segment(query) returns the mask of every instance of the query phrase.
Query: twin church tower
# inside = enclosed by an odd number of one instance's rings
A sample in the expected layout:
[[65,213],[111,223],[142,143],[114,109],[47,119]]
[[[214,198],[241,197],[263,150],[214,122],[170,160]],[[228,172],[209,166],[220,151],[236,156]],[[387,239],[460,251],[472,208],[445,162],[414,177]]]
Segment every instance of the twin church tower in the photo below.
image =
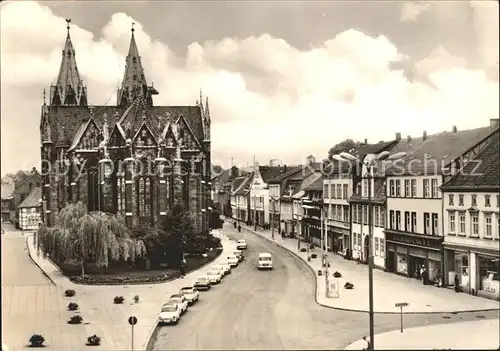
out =
[[45,97],[41,112],[40,133],[41,137],[43,222],[49,226],[54,225],[58,211],[68,203],[80,201],[87,204],[89,211],[101,211],[120,214],[130,228],[138,224],[153,225],[160,222],[174,203],[182,203],[195,219],[198,230],[208,230],[211,170],[210,115],[208,100],[203,104],[200,91],[200,100],[191,106],[154,106],[153,97],[159,93],[153,86],[148,85],[135,39],[133,26],[123,79],[117,93],[116,105],[89,106],[88,92],[78,70],[74,49],[70,34],[70,20],[67,20],[67,34],[56,84],[50,87],[49,97]]

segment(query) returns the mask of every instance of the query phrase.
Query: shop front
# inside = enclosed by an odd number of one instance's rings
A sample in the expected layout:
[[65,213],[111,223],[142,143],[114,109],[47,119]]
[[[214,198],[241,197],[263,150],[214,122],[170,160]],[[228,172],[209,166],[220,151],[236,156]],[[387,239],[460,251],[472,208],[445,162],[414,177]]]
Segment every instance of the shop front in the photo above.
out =
[[349,224],[345,225],[341,222],[329,221],[327,234],[328,240],[328,247],[331,252],[344,255],[345,253],[345,249],[349,248]]
[[311,218],[303,218],[302,223],[304,236],[307,241],[319,246],[321,245],[321,221],[317,219]]
[[438,283],[442,276],[442,247],[443,237],[439,237],[393,232],[385,230],[386,244],[386,270],[393,273],[419,279],[421,279],[421,272],[423,267],[428,273],[428,277],[430,282]]
[[456,244],[444,243],[445,248],[444,252],[445,262],[445,284],[449,286],[454,286],[455,280],[455,276],[457,276],[460,290],[466,293],[496,300],[500,300],[500,262],[499,251],[490,248],[486,248],[463,246]]

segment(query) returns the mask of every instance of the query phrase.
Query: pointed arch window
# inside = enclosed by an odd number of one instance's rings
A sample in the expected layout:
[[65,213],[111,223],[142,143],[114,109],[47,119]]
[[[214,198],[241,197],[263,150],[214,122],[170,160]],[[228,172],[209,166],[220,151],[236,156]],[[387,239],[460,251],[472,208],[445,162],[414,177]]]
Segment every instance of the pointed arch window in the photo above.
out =
[[138,208],[139,216],[143,217],[147,217],[151,216],[151,200],[152,190],[151,192],[152,185],[150,177],[141,176],[138,180],[138,202],[139,210]]
[[125,211],[125,178],[123,177],[117,177],[117,209],[118,213],[123,214]]

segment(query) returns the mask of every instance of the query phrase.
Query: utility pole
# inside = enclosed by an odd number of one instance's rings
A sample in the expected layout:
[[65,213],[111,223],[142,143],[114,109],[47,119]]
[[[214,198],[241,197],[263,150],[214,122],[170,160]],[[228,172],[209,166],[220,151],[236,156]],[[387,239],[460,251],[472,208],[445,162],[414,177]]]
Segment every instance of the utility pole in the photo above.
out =
[[[324,224],[323,226],[324,220],[324,210],[325,209],[321,208],[320,223],[321,232],[320,237],[321,250],[322,260],[321,258],[322,263],[322,267],[323,267],[324,261],[324,243],[323,239],[324,233]],[[321,205],[322,207],[322,204]]]
[[274,224],[275,214],[274,216],[275,210],[275,201],[274,197],[271,197],[272,209],[271,225],[272,235],[273,240],[274,238]]

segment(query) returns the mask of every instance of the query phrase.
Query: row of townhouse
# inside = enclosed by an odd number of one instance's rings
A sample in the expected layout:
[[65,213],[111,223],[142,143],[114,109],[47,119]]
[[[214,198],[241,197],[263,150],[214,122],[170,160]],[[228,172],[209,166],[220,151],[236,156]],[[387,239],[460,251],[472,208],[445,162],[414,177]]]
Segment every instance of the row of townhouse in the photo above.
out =
[[[420,278],[420,268],[425,267],[432,281],[440,281],[447,286],[455,284],[456,276],[463,291],[498,299],[500,289],[499,242],[500,228],[498,203],[499,173],[498,119],[493,119],[489,127],[460,131],[454,127],[452,131],[428,136],[424,131],[423,137],[402,139],[398,132],[395,141],[362,146],[350,153],[362,161],[368,155],[388,151],[392,154],[404,152],[406,156],[396,162],[379,163],[379,167],[370,179],[363,177],[367,172],[366,166],[356,167],[342,163],[331,166],[333,171],[325,172],[323,187],[323,214],[326,224],[326,242],[329,249],[366,261],[368,257],[369,239],[369,211],[371,207],[374,257],[374,263],[378,268],[404,276]],[[370,207],[368,201],[368,181],[371,185]],[[319,240],[320,234],[315,233],[315,240]]]

